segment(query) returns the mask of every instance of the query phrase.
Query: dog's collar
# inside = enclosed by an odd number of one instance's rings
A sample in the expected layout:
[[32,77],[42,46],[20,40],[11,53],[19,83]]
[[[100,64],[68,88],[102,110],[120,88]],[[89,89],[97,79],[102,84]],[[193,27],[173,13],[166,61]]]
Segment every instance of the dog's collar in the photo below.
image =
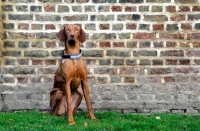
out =
[[64,51],[66,50],[63,50],[63,54],[61,58],[62,60],[65,59],[77,60],[81,58],[82,56],[82,50],[80,48],[80,53],[78,54],[72,54],[64,55]]

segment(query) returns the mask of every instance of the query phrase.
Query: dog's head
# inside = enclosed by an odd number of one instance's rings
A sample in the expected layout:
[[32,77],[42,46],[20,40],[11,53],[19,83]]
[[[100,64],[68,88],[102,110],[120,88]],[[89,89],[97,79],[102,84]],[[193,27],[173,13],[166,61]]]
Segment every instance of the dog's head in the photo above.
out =
[[60,41],[65,42],[65,43],[70,45],[71,46],[75,45],[76,43],[80,43],[80,42],[82,43],[86,41],[86,35],[82,28],[80,26],[76,25],[66,25],[65,27],[58,32],[56,36]]

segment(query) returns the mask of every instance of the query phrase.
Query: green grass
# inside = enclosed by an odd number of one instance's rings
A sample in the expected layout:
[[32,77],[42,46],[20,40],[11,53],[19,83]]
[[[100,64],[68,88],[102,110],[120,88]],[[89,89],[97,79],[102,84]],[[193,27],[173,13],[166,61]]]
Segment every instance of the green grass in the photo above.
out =
[[19,111],[21,112],[8,113],[0,112],[0,131],[186,131],[200,131],[200,115],[192,115],[194,116],[189,115],[179,114],[169,114],[165,113],[146,115],[148,114],[123,114],[111,111],[106,112],[102,113],[98,112],[95,112],[95,116],[100,119],[98,121],[94,121],[90,120],[88,116],[84,116],[88,112],[81,112],[74,115],[74,117],[76,124],[71,126],[67,124],[67,117],[64,119],[55,116],[51,116],[50,114],[37,111]]

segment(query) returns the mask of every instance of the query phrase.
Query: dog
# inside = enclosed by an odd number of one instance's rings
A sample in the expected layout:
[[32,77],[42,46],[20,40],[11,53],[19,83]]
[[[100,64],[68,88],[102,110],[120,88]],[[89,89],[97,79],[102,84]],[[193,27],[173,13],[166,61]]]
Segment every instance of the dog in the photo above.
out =
[[89,113],[91,119],[93,120],[97,120],[98,119],[94,116],[94,112],[93,110],[89,93],[89,89],[87,81],[87,68],[83,60],[80,47],[82,43],[86,41],[86,35],[84,31],[80,26],[76,25],[67,25],[59,31],[56,36],[60,41],[65,43],[65,49],[63,50],[63,54],[61,58],[61,61],[55,74],[53,87],[51,91],[50,92],[50,100],[51,114],[63,117],[66,112],[68,116],[68,124],[70,125],[75,124],[75,122],[73,116],[81,102],[81,101],[83,97],[83,94],[85,99]]

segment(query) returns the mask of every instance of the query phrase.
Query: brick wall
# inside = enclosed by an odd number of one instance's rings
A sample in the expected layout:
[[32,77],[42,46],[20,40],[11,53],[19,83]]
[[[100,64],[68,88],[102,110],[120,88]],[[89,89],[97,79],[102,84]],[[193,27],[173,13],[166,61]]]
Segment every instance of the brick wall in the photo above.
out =
[[[25,109],[32,109],[49,110],[49,91],[52,87],[54,74],[60,60],[61,50],[65,47],[55,38],[55,34],[61,29],[64,24],[73,23],[81,25],[87,34],[88,39],[83,46],[83,55],[88,67],[88,75],[92,101],[94,108],[104,110],[108,109],[119,110],[126,112],[165,112],[198,113],[200,110],[200,57],[200,0],[133,0],[132,2],[123,0],[37,0],[2,0],[2,12],[0,24],[1,42],[0,40],[1,52],[0,69],[1,73],[0,80],[0,110],[7,111]],[[83,101],[80,108],[85,109],[85,102]]]

